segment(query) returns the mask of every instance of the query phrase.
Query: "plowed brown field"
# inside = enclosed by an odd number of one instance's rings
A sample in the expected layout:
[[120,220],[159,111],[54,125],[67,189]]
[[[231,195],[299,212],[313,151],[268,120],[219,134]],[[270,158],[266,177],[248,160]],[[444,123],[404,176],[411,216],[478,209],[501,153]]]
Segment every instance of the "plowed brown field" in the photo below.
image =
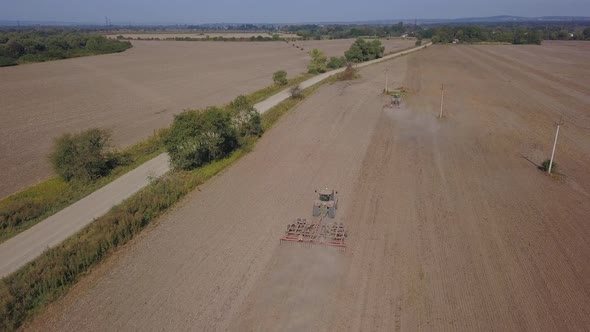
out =
[[[52,174],[47,158],[53,139],[62,134],[94,127],[100,127],[112,130],[115,144],[123,148],[145,138],[155,130],[167,126],[172,120],[172,115],[186,108],[197,108],[226,103],[240,94],[245,94],[272,84],[272,72],[283,68],[292,77],[306,71],[309,58],[308,53],[282,42],[227,42],[185,42],[133,41],[134,47],[123,53],[89,57],[11,67],[0,68],[0,168],[0,198],[46,179]],[[411,45],[408,41],[388,44],[388,49],[404,49]],[[330,48],[331,42],[326,40],[326,47]]]
[[[298,107],[262,138],[253,152],[195,192],[143,234],[103,263],[28,327],[34,330],[236,330],[240,331],[329,330],[371,331],[414,330],[586,330],[590,325],[590,177],[586,168],[590,164],[589,69],[578,60],[590,51],[586,44],[548,43],[541,47],[437,46],[391,61],[361,69],[361,80],[324,87]],[[291,218],[310,216],[314,188],[331,185],[342,193],[337,218],[349,227],[348,249],[344,254],[327,249],[279,245],[278,240]],[[554,122],[562,113],[565,120],[557,152],[560,174],[551,179],[534,166],[550,153]],[[388,68],[392,86],[404,85],[409,91],[399,109],[382,108],[387,101],[381,94],[384,69]],[[445,83],[446,117],[437,119],[441,83]],[[548,70],[559,64],[564,70]],[[524,58],[521,52],[536,54]]]

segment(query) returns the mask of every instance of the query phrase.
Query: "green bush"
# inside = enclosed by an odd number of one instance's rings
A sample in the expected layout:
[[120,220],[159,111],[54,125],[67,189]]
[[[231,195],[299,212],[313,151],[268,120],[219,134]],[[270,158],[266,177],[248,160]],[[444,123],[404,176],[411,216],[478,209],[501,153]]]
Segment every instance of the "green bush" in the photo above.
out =
[[346,58],[344,57],[331,57],[327,64],[327,67],[331,69],[337,69],[343,67],[345,64],[346,66]]
[[287,75],[286,71],[282,70],[278,71],[273,74],[273,82],[278,85],[287,85],[288,83]]
[[238,135],[234,126],[229,112],[216,107],[210,107],[203,111],[188,110],[174,116],[174,120],[169,133],[165,141],[165,145],[170,156],[172,165],[177,169],[190,170],[226,156],[238,147]]
[[17,64],[15,59],[8,57],[4,56],[0,56],[0,67],[8,66],[12,66]]
[[349,50],[345,52],[345,56],[348,61],[353,62],[362,62],[376,59],[381,58],[384,54],[385,47],[381,45],[381,41],[376,39],[368,42],[361,38],[358,38],[351,46]]
[[111,138],[110,133],[104,130],[94,128],[75,134],[65,134],[55,140],[54,147],[50,155],[50,159],[55,172],[66,181],[79,181],[86,182],[91,181],[106,175],[115,167],[122,163],[121,157],[114,153],[109,151]]
[[238,96],[235,100],[230,103],[228,107],[232,118],[232,123],[240,138],[247,138],[253,136],[261,136],[263,132],[261,121],[261,117],[257,110],[255,109],[246,96]]

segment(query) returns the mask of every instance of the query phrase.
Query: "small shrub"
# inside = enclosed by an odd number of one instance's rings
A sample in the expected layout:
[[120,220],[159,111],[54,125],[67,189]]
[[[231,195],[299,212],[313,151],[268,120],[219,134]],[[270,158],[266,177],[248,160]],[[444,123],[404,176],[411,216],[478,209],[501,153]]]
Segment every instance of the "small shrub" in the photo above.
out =
[[277,85],[287,85],[288,83],[287,75],[286,71],[282,70],[279,70],[273,74],[273,82]]
[[353,67],[352,63],[348,63],[345,70],[341,73],[338,76],[338,80],[342,81],[351,80],[357,79],[359,77],[357,69]]
[[291,87],[289,91],[290,91],[291,98],[295,99],[299,99],[303,97],[302,90],[300,86],[301,85],[296,85],[292,87]]
[[342,57],[331,57],[327,64],[327,67],[331,69],[337,69],[343,67],[346,63],[346,58]]
[[[546,160],[542,162],[540,166],[538,166],[539,169],[545,172],[549,171],[550,159],[546,159]],[[551,166],[552,172],[556,171],[557,169],[557,162],[556,164],[555,162],[555,160]]]
[[55,172],[66,181],[77,181],[88,182],[107,175],[111,170],[122,162],[116,153],[109,151],[111,138],[109,131],[94,128],[75,134],[65,134],[55,140],[54,148],[50,155],[50,159]]
[[416,46],[421,46],[422,45],[422,41],[423,40],[420,39],[416,40],[415,45]]

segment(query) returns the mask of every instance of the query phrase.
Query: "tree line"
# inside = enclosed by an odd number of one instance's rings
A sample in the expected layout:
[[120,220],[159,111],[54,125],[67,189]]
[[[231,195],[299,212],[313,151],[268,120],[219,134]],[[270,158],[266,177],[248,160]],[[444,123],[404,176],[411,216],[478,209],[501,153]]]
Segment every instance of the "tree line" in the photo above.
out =
[[402,22],[392,25],[316,25],[312,24],[304,25],[293,25],[284,27],[284,30],[288,32],[293,33],[307,40],[334,39],[339,39],[354,38],[372,36],[381,38],[390,37],[398,37],[413,31],[413,26],[407,26]]
[[517,44],[540,44],[542,41],[542,36],[539,31],[525,27],[502,27],[494,28],[469,25],[465,26],[447,26],[426,28],[417,33],[419,38],[424,38],[431,39],[433,43],[449,43],[453,42],[468,43],[491,42]]
[[0,66],[7,66],[30,62],[38,62],[84,56],[109,53],[122,52],[131,47],[131,43],[124,41],[113,40],[98,34],[82,32],[74,30],[54,29],[39,30],[35,29],[30,29],[26,30],[21,30],[0,32]]
[[433,43],[450,43],[454,41],[465,43],[492,42],[516,44],[541,44],[542,40],[590,40],[590,27],[578,26],[554,25],[515,24],[493,25],[490,24],[486,25],[450,25],[431,27],[423,27],[415,33],[419,39],[424,38],[431,39]]
[[262,36],[262,35],[246,37],[232,37],[216,36],[212,37],[208,35],[201,37],[168,37],[164,38],[154,37],[131,37],[120,35],[116,36],[117,40],[149,40],[182,41],[215,41],[238,42],[244,42],[248,41],[255,42],[280,41],[285,40],[278,34],[274,34],[271,36]]
[[431,39],[435,43],[449,43],[457,40],[464,43],[495,42],[517,44],[540,44],[542,40],[590,40],[590,29],[587,22],[555,22],[544,24],[530,22],[508,23],[451,24],[445,25],[408,25],[401,22],[393,25],[317,25],[313,24],[288,26],[281,28],[286,32],[294,33],[304,39],[310,40],[355,38],[362,37],[372,37],[381,38],[406,36],[415,37],[419,39]]

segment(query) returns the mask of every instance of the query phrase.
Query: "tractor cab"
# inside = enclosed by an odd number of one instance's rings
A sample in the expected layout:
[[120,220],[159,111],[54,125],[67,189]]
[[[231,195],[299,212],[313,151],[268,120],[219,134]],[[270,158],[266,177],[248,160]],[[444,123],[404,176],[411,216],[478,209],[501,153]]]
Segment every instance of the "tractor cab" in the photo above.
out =
[[337,191],[326,188],[315,192],[318,193],[318,199],[315,200],[313,208],[313,216],[327,215],[331,218],[334,218],[337,207],[338,200],[336,196]]
[[331,191],[327,189],[323,189],[318,192],[319,198],[320,201],[324,202],[328,202],[333,200],[334,195],[334,191]]

